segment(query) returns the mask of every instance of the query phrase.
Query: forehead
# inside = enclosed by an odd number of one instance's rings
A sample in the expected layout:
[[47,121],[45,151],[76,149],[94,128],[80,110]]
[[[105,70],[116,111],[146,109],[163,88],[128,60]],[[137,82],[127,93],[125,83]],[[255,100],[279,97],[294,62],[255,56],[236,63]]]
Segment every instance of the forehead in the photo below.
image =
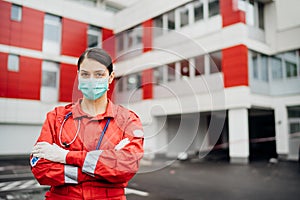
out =
[[92,59],[86,58],[88,59],[84,59],[80,66],[80,70],[91,71],[105,71],[107,70],[106,66],[100,63],[99,62]]

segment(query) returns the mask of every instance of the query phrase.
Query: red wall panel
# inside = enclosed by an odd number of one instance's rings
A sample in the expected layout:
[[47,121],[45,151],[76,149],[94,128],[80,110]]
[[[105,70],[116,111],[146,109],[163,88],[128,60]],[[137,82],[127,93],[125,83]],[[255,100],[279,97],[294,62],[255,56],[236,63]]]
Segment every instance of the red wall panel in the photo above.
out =
[[109,53],[112,58],[112,59],[114,63],[115,57],[115,39],[114,35],[113,30],[102,28],[102,48]]
[[6,53],[1,53],[0,51],[0,72],[1,70],[0,77],[0,97],[6,97],[7,93],[8,77],[7,65],[8,59],[8,54]]
[[20,71],[18,72],[19,76],[18,78],[19,80],[19,98],[26,99],[34,99],[39,100],[40,98],[41,79],[42,75],[42,60],[21,56],[20,57]]
[[114,93],[116,81],[115,80],[109,85],[109,89],[107,93],[109,100],[110,98],[113,102],[115,95],[114,97],[115,93]]
[[223,27],[231,25],[240,22],[245,23],[245,12],[241,11],[237,9],[237,4],[238,0],[220,0],[220,4],[222,19]]
[[1,9],[0,16],[1,20],[0,21],[0,43],[3,44],[26,48],[37,50],[42,50],[43,32],[43,25],[44,13],[27,7],[22,7],[22,21],[15,21],[10,19],[11,9],[12,4],[7,2],[1,1],[0,4],[0,11]]
[[[108,52],[111,57],[113,61],[114,63],[115,61],[115,39],[113,30],[108,29],[104,28],[102,28],[102,48],[106,51]],[[115,81],[114,81],[110,84],[108,92],[108,98],[112,99],[113,100],[112,98],[114,98],[113,94],[115,85]]]
[[152,99],[153,97],[153,69],[147,69],[142,72],[142,83],[143,95],[143,99]]
[[71,56],[78,57],[86,50],[87,46],[87,24],[78,21],[65,18],[63,18],[62,21],[62,39],[61,54]]
[[222,50],[222,65],[224,77],[224,86],[227,87],[239,86],[243,85],[248,86],[248,50],[246,46],[244,45],[239,45],[233,47],[227,48]]
[[23,7],[22,15],[22,22],[21,43],[21,47],[25,48],[29,48],[37,50],[42,50],[43,37],[44,23],[44,16],[45,14],[43,12],[32,9],[31,8]]
[[150,19],[146,21],[142,24],[143,28],[143,52],[151,51],[152,49],[153,32],[152,26],[153,28],[153,23],[152,19]]
[[[153,69],[147,69],[142,72],[142,83],[143,95],[143,99],[152,99],[153,97]],[[143,51],[144,53],[152,50],[153,31],[152,27],[153,25],[153,21],[154,20],[150,19],[142,23],[143,31],[143,39],[142,37],[143,45]]]
[[1,72],[0,75],[0,96],[3,97],[12,98],[33,99],[38,100],[40,99],[41,77],[41,66],[42,60],[30,58],[28,57],[20,56],[19,71],[17,72],[12,71],[8,71],[7,61],[8,59],[8,54],[0,53]]
[[2,1],[0,1],[0,36],[0,43],[2,44],[6,44],[8,45],[10,41],[10,18],[11,6],[12,4],[8,2]]
[[66,102],[71,102],[72,100],[72,98],[74,98],[73,100],[78,100],[76,99],[82,96],[80,91],[78,90],[77,71],[77,66],[75,65],[61,63],[60,68],[60,78],[59,97],[59,101]]

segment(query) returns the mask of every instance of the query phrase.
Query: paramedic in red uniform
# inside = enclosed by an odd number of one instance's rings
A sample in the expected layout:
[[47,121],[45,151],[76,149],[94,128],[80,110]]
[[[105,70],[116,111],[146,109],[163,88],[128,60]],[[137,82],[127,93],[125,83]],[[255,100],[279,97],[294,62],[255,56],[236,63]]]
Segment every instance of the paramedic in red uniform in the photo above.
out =
[[48,113],[37,142],[33,148],[30,160],[32,172],[41,185],[47,185],[51,186],[50,190],[45,194],[46,199],[65,200],[78,200],[82,199],[91,200],[105,199],[110,200],[122,200],[126,199],[124,189],[127,185],[129,180],[134,176],[138,169],[140,161],[143,155],[143,143],[144,137],[142,125],[137,115],[133,112],[121,106],[113,104],[107,97],[107,91],[114,78],[114,74],[111,57],[103,50],[99,48],[92,48],[87,50],[80,56],[77,64],[78,68],[78,89],[83,93],[83,98],[74,103],[64,106],[58,106]]

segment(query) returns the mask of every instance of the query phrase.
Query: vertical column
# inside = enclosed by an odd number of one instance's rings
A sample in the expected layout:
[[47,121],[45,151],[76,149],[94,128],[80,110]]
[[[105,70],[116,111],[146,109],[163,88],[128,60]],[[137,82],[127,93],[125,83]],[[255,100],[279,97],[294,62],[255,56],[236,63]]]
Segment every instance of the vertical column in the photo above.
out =
[[143,95],[143,99],[152,99],[153,97],[153,69],[147,69],[142,72],[142,81]]
[[[153,97],[153,69],[149,68],[151,69],[144,70],[142,73],[142,81],[143,95],[143,99],[152,99]],[[150,19],[142,23],[143,31],[143,53],[145,53],[152,50],[153,31],[152,27],[153,21],[154,20]]]
[[231,109],[228,111],[229,131],[229,148],[230,162],[235,163],[248,163],[249,151],[249,138],[248,117],[248,112],[247,108],[239,108],[237,109]]
[[154,20],[150,19],[148,20],[144,22],[143,21],[142,27],[143,25],[143,52],[147,52],[152,50],[153,31],[152,26],[153,28],[153,21]]
[[288,118],[287,111],[286,107],[282,104],[275,106],[275,121],[276,141],[276,150],[279,156],[280,157],[285,158],[288,156],[289,148],[289,143],[288,124]]
[[[115,47],[115,39],[114,35],[113,30],[103,28],[102,31],[102,48],[109,53],[112,58],[113,62],[115,61],[115,54],[116,56]],[[114,98],[113,94],[114,90],[115,82],[114,80],[110,85],[109,87],[108,96],[110,98],[113,100],[112,98]]]

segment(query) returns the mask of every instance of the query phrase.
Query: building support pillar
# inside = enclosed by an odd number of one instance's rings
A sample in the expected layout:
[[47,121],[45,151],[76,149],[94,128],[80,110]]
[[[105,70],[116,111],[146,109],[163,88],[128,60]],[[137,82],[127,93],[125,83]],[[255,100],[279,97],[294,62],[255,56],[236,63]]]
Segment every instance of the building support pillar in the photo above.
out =
[[230,162],[232,163],[236,163],[247,164],[249,161],[249,137],[248,116],[248,112],[247,108],[240,108],[236,109],[230,109],[228,112],[229,134],[229,150]]
[[282,104],[280,104],[275,107],[275,121],[276,141],[276,150],[279,157],[279,158],[286,159],[288,158],[289,148],[289,143],[288,124],[288,116],[286,107]]

